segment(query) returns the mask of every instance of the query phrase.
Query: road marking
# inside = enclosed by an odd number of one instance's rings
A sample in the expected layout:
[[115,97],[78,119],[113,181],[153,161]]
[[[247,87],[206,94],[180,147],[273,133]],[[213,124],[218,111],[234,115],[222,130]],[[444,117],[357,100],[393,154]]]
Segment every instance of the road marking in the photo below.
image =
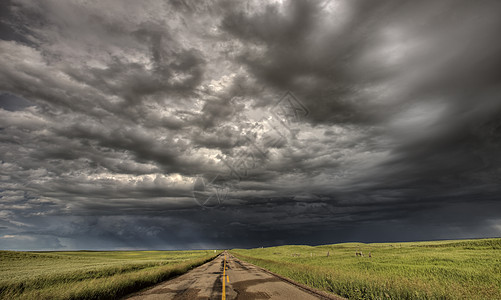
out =
[[229,275],[226,275],[227,282],[229,283]]
[[225,279],[226,273],[225,275],[226,267],[226,254],[225,252],[224,263],[223,270],[222,287],[222,300],[226,300],[225,287]]

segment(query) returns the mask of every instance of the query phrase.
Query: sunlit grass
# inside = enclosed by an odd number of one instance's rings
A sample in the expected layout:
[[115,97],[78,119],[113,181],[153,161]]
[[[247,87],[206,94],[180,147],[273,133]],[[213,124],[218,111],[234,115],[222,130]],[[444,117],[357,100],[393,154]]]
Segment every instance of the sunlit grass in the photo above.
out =
[[0,299],[113,299],[127,294],[185,272],[191,268],[201,264],[218,254],[213,251],[125,251],[91,252],[84,251],[70,252],[24,252],[0,251]]
[[[403,243],[382,243],[374,244],[352,243],[318,246],[286,246],[245,250],[232,250],[233,254],[240,258],[302,283],[352,299],[501,299],[501,239],[484,239],[476,240],[442,241]],[[355,256],[361,250],[364,256]],[[368,257],[369,251],[372,257]]]

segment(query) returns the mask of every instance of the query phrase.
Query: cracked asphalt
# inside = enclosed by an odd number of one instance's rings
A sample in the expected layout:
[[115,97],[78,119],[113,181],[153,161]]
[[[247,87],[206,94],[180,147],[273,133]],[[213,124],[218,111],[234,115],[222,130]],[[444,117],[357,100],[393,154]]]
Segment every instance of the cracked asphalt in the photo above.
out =
[[[253,265],[237,259],[226,252],[226,263],[227,267],[226,272],[225,292],[227,300],[234,299],[242,300],[253,299],[285,299],[289,300],[294,299],[308,300],[313,299],[325,299],[324,297],[315,294],[283,280]],[[222,285],[225,253],[215,258],[215,259],[184,274],[171,280],[166,281],[155,286],[129,296],[124,299],[139,300],[170,299],[182,300],[222,299],[223,294],[223,283]]]

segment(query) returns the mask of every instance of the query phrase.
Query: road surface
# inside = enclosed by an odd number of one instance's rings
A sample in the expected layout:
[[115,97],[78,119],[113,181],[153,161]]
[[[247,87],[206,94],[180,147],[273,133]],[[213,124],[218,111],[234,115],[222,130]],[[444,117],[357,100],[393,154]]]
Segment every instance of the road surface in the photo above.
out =
[[[227,300],[235,299],[239,300],[262,299],[285,299],[289,300],[296,299],[306,300],[315,299],[343,299],[332,296],[328,298],[316,293],[297,286],[279,278],[255,266],[239,260],[227,253],[224,253],[215,259],[180,276],[128,297],[125,299],[142,300],[169,299],[184,300],[218,299]],[[227,278],[226,279],[223,287],[223,278]],[[223,268],[226,264],[226,270]]]

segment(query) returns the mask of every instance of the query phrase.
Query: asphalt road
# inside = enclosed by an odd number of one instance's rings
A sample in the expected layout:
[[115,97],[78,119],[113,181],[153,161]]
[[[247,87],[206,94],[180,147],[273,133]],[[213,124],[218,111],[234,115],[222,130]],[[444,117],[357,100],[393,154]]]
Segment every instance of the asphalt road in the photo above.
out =
[[[224,253],[213,260],[186,273],[180,276],[128,297],[126,299],[144,300],[163,299],[195,300],[206,299],[224,299],[228,300],[233,299],[243,300],[252,299],[285,299],[289,300],[296,299],[306,300],[315,299],[341,299],[333,297],[325,298],[313,291],[309,291],[296,285],[290,283],[255,266],[239,260],[229,254]],[[226,278],[225,282],[223,287],[223,278]],[[223,295],[223,289],[225,290],[225,299]],[[226,264],[226,270],[223,269]]]

